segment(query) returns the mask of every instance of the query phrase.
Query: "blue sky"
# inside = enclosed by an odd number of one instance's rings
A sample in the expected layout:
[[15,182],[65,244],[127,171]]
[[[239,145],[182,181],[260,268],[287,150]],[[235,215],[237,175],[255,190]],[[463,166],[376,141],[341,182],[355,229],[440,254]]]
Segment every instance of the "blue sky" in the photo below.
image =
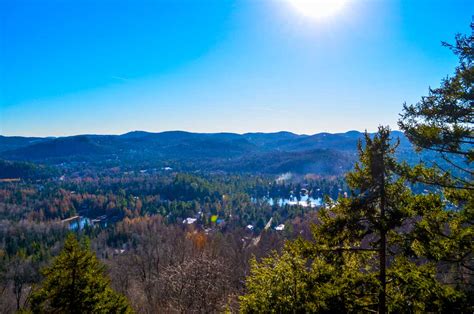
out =
[[286,0],[129,0],[72,1],[66,0],[0,0],[0,135],[55,136],[89,133],[117,134],[135,130],[159,131],[170,130],[184,130],[200,132],[268,132],[286,130],[297,133],[338,132],[349,130],[375,130],[380,123],[395,127],[403,102],[415,102],[426,93],[429,86],[437,86],[442,78],[453,72],[456,60],[450,51],[440,45],[440,41],[452,41],[455,33],[467,33],[474,11],[474,0],[349,0],[340,12],[323,20],[311,19],[301,14]]

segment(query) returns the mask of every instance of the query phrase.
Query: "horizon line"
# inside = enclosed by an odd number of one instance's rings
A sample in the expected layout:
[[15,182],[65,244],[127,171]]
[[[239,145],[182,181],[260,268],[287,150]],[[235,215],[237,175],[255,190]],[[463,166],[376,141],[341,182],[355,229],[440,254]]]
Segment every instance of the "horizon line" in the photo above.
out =
[[[367,129],[363,131],[353,129],[342,132],[332,132],[324,131],[313,133],[296,133],[291,131],[285,130],[264,132],[262,131],[253,131],[241,133],[242,132],[231,132],[227,131],[215,132],[199,132],[176,129],[172,130],[156,131],[136,130],[132,130],[124,133],[86,133],[63,135],[50,135],[46,136],[36,135],[6,135],[0,133],[0,137],[10,137],[33,138],[50,138],[54,139],[81,136],[121,136],[133,133],[139,133],[156,134],[169,133],[176,132],[194,134],[208,135],[223,134],[245,135],[252,134],[267,134],[288,133],[293,134],[299,136],[311,136],[323,134],[330,134],[334,135],[339,134],[346,134],[352,132],[364,133],[367,132],[370,134],[377,132],[375,131],[368,131]],[[403,132],[397,129],[391,129],[391,132]]]

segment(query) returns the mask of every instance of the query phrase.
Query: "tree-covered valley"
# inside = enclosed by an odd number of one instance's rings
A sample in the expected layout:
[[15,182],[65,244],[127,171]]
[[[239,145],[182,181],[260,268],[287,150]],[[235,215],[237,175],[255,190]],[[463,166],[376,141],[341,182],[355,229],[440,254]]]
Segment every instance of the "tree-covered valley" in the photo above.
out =
[[52,138],[0,137],[0,311],[4,313],[205,313],[472,313],[474,309],[474,191],[472,163],[474,159],[473,109],[474,105],[474,35],[457,35],[453,44],[445,44],[459,60],[454,72],[417,103],[404,105],[398,122],[399,132],[382,125],[373,133],[353,131],[335,134],[299,135],[287,132],[271,133],[195,133],[174,131],[159,133],[133,132],[120,135],[85,135]]

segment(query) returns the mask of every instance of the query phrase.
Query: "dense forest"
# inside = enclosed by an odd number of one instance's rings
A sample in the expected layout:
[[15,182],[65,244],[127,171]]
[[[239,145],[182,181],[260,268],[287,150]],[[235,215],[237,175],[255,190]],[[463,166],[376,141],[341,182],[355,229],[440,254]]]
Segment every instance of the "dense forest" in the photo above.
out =
[[176,132],[154,134],[134,132],[119,136],[87,136],[53,139],[0,137],[0,188],[0,310],[4,313],[24,312],[41,313],[146,313],[169,312],[194,313],[234,312],[251,313],[343,313],[347,312],[408,313],[472,313],[474,309],[474,191],[472,164],[474,157],[473,109],[474,105],[474,35],[457,35],[453,44],[445,44],[460,60],[455,72],[416,104],[404,106],[398,123],[402,134],[382,125],[374,134],[352,132],[331,136],[298,136],[290,133],[233,135],[229,134],[200,135]]

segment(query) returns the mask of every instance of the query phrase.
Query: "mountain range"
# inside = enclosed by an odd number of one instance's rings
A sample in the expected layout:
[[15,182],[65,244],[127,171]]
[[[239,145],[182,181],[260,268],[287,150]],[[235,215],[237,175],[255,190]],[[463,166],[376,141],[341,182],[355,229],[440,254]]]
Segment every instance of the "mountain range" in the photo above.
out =
[[[51,165],[81,163],[87,163],[106,166],[151,167],[171,166],[180,170],[198,170],[267,173],[293,172],[298,173],[318,173],[324,175],[339,175],[349,171],[357,157],[357,143],[363,136],[363,132],[351,131],[344,133],[320,133],[312,135],[300,135],[289,132],[265,133],[196,133],[180,131],[171,131],[156,133],[136,131],[120,135],[81,135],[55,138],[25,137],[12,137],[0,136],[0,159],[15,161],[26,161]],[[392,137],[400,140],[398,155],[402,160],[415,161],[420,159],[402,132],[394,131]]]

